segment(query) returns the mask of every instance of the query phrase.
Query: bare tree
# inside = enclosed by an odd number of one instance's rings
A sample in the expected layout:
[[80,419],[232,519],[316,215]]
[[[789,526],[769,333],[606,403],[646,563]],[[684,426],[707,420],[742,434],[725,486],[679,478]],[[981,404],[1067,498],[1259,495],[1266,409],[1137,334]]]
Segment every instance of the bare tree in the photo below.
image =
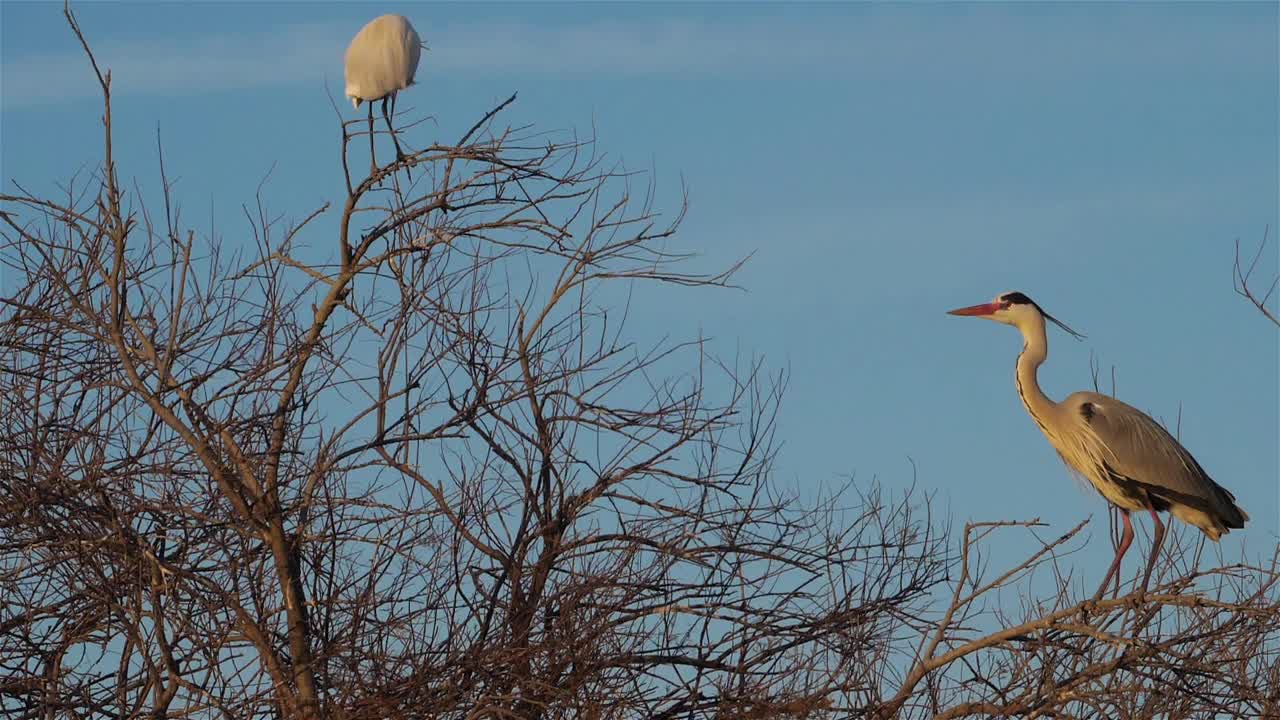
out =
[[[11,717],[444,718],[1127,716],[1207,716],[1236,702],[1257,716],[1276,711],[1276,564],[1196,572],[1200,550],[1169,542],[1170,567],[1149,594],[1081,604],[1061,560],[1081,528],[1035,549],[1026,561],[993,576],[976,550],[989,532],[1033,532],[1034,522],[969,525],[957,554],[928,497],[853,484],[808,498],[774,479],[774,418],[786,381],[755,360],[717,360],[701,339],[641,345],[624,322],[636,288],[657,284],[683,293],[730,284],[734,270],[697,274],[673,247],[684,205],[665,223],[653,203],[653,185],[605,160],[592,138],[501,124],[513,97],[482,115],[454,144],[433,144],[359,178],[348,170],[364,139],[358,121],[342,124],[346,198],[287,221],[259,194],[245,213],[249,238],[232,244],[185,227],[158,148],[162,191],[150,204],[121,185],[112,146],[111,83],[67,10],[102,89],[104,136],[101,168],[65,184],[59,197],[5,192],[0,260],[17,281],[0,300],[0,528],[0,702]],[[1031,578],[1053,571],[1051,595],[1012,614],[1003,592],[1030,598]],[[401,186],[398,171],[411,166],[415,183]]]
[[[123,189],[112,149],[111,78],[93,63],[104,96],[104,160],[96,177],[70,182],[62,199],[6,194],[4,261],[20,281],[5,303],[4,470],[6,616],[3,657],[17,709],[27,716],[187,715],[318,717],[676,715],[814,708],[840,668],[815,661],[859,623],[874,627],[918,602],[944,572],[932,526],[871,496],[862,512],[880,523],[831,523],[837,501],[805,506],[771,482],[773,419],[784,381],[755,362],[727,365],[705,354],[702,340],[639,347],[626,335],[625,299],[638,282],[698,287],[726,285],[732,273],[688,274],[685,257],[666,249],[684,209],[665,225],[651,205],[652,187],[602,160],[591,139],[495,124],[514,97],[483,115],[455,144],[434,144],[362,179],[350,175],[336,225],[323,227],[327,206],[286,223],[260,198],[245,214],[253,234],[245,250],[184,229],[166,179],[156,210]],[[357,122],[344,124],[342,163],[362,146]],[[397,171],[409,165],[424,184],[400,188]]]
[[[957,580],[937,622],[923,635],[920,647],[880,717],[1174,718],[1273,717],[1280,708],[1280,633],[1277,553],[1273,552],[1262,567],[1237,564],[1198,570],[1207,543],[1200,536],[1189,542],[1181,533],[1165,552],[1156,586],[1146,595],[1137,592],[1137,578],[1129,582],[1130,594],[1095,602],[1084,599],[1063,560],[1078,548],[1083,522],[1057,538],[1040,538],[1038,521],[971,523],[964,528]],[[1025,561],[992,570],[982,554],[982,541],[1014,532],[1031,535],[1027,544],[1035,548]],[[1049,592],[1029,593],[1036,575]],[[1002,587],[1015,591],[1012,601]]]

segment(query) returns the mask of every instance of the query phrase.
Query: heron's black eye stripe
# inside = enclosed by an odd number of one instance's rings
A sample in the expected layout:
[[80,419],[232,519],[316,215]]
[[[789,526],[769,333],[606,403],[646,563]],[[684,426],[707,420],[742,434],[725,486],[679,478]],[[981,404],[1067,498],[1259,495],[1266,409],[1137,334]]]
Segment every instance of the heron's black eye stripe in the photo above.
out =
[[1031,299],[1021,292],[1011,292],[1001,296],[1001,301],[1007,304],[1028,304],[1032,305],[1036,304]]

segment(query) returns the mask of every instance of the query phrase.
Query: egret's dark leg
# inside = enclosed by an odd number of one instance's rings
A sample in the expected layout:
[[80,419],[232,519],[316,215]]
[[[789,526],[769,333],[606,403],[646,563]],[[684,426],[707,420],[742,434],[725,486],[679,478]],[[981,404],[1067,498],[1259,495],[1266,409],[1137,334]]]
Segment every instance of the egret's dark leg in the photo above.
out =
[[374,137],[375,132],[373,107],[372,102],[368,102],[368,109],[369,140],[371,157],[371,167],[370,176],[376,174],[377,170]]
[[1121,509],[1121,516],[1124,524],[1124,528],[1115,557],[1094,598],[1095,602],[1103,597],[1113,576],[1118,576],[1122,558],[1132,543],[1134,535],[1129,512]]
[[[383,98],[382,105],[382,112],[395,148],[397,162],[402,161],[405,157],[398,143],[394,129],[392,126],[388,112],[388,101],[392,106],[392,114],[394,114],[395,93],[391,93]],[[406,166],[406,174],[411,178],[408,168]]]
[[1152,507],[1148,508],[1154,523],[1153,544],[1143,579],[1141,589],[1142,593],[1145,594],[1147,590],[1149,580],[1160,551],[1165,534],[1165,527],[1159,517],[1157,511]]

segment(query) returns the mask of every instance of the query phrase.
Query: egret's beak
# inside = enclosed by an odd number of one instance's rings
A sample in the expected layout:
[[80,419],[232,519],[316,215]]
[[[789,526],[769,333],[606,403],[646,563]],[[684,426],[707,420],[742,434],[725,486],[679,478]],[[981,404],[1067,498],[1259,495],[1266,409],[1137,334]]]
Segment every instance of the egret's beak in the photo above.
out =
[[986,316],[994,314],[1000,307],[994,303],[985,303],[956,309],[948,311],[948,314],[958,316]]

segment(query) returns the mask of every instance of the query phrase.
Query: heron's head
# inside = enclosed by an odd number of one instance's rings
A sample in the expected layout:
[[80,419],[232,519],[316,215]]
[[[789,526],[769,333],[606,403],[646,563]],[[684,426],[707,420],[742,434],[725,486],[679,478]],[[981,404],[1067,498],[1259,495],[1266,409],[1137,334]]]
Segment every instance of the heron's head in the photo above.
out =
[[1052,322],[1077,339],[1085,337],[1076,332],[1046,312],[1025,294],[1015,291],[1010,291],[997,296],[992,302],[951,310],[948,315],[979,317],[1010,325],[1022,329],[1031,327],[1037,324],[1043,326],[1044,319]]

